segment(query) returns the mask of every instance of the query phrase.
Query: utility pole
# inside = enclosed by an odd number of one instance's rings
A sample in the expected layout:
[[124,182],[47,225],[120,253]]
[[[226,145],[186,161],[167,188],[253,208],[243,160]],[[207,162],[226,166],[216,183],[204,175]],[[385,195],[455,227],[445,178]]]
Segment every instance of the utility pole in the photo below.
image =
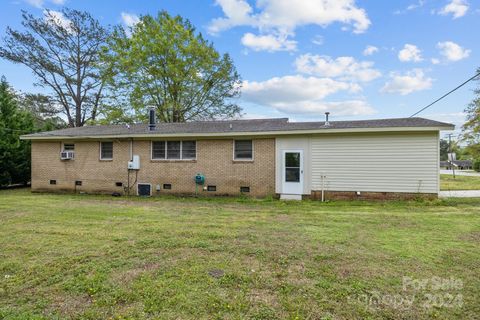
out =
[[452,133],[448,134],[449,142],[449,155],[451,159],[448,159],[451,164],[452,168],[453,177],[455,180],[455,166],[453,158],[454,158],[453,156],[451,142]]

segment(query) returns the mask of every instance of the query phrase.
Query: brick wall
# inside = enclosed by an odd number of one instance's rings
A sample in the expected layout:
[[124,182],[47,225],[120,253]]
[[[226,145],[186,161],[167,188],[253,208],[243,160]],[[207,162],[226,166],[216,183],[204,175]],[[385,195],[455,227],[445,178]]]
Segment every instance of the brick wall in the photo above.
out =
[[[250,195],[259,197],[273,194],[275,183],[275,139],[254,139],[254,161],[233,161],[233,140],[197,140],[197,160],[151,160],[151,141],[133,141],[133,154],[140,156],[140,167],[137,178],[138,183],[152,183],[152,194],[158,194],[155,190],[157,184],[161,186],[161,193],[191,194],[195,192],[194,176],[197,172],[205,175],[206,181],[205,185],[216,185],[216,192],[199,191],[206,195],[235,195],[240,194],[240,187],[250,187]],[[116,187],[117,181],[127,186],[127,163],[130,158],[130,140],[118,140],[113,143],[114,153],[113,160],[107,161],[99,159],[99,141],[75,141],[75,160],[60,161],[61,141],[51,142],[32,141],[32,191],[67,192],[110,193],[116,192],[125,193],[124,187]],[[130,185],[134,183],[136,176],[135,172],[131,171],[130,178]],[[163,190],[163,184],[171,184],[172,190]],[[135,185],[131,190],[131,194],[136,194],[137,189]],[[82,181],[82,186],[75,186],[75,181]],[[55,185],[49,184],[50,180],[57,180]]]

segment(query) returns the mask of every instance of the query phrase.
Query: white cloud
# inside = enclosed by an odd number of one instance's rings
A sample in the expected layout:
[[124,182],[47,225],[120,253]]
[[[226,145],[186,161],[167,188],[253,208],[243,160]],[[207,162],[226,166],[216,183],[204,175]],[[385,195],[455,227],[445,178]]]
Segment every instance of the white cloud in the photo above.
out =
[[315,115],[319,116],[319,115],[323,116],[324,112],[328,111],[337,116],[348,116],[369,115],[375,113],[375,110],[364,100],[347,100],[343,101],[328,102],[320,101],[301,101],[294,104],[277,104],[274,108],[279,111],[296,115],[301,114]]
[[443,15],[447,15],[452,14],[454,19],[460,18],[461,17],[465,15],[469,8],[469,7],[468,3],[464,0],[453,0],[449,3],[439,11],[439,14]]
[[260,28],[274,28],[292,31],[298,26],[310,24],[325,26],[335,22],[339,22],[350,25],[353,25],[355,33],[360,33],[366,31],[371,23],[364,9],[356,7],[354,0],[326,0],[322,1],[312,0],[304,0],[296,2],[288,0],[257,0],[256,6],[259,12],[253,13],[253,8],[244,0],[217,0],[216,4],[220,6],[224,13],[225,17],[213,19],[209,27],[210,32],[214,33],[237,26],[247,25]]
[[212,20],[208,27],[208,31],[213,34],[238,26],[249,26],[257,29],[263,34],[271,35],[269,34],[288,36],[293,36],[297,27],[312,24],[325,27],[333,23],[338,22],[353,28],[353,33],[361,33],[366,31],[371,23],[365,10],[356,6],[354,0],[304,0],[300,1],[282,0],[256,0],[255,10],[246,0],[216,0],[216,4],[221,7],[225,17],[216,18]]
[[432,58],[431,61],[431,63],[435,65],[440,63],[440,60],[436,58]]
[[38,8],[42,8],[44,3],[44,0],[26,0],[27,3],[33,6]]
[[251,16],[253,9],[246,0],[216,0],[216,5],[220,6],[225,16],[224,18],[219,18],[213,19],[208,28],[209,32],[213,33],[217,33],[224,30],[237,26],[246,25],[254,25],[258,23],[255,18]]
[[270,107],[283,112],[299,114],[300,113],[321,113],[327,110],[333,111],[337,114],[342,115],[360,115],[370,114],[375,111],[363,100],[351,100],[340,102],[326,102],[323,99],[330,95],[340,92],[347,92],[354,93],[361,90],[358,85],[326,78],[306,77],[299,75],[275,77],[268,80],[259,82],[253,81],[244,81],[242,88],[242,99],[247,102]]
[[[37,8],[43,8],[45,1],[46,0],[26,0],[24,1],[31,5]],[[58,5],[62,5],[67,1],[65,0],[50,0],[53,4]]]
[[297,71],[302,73],[324,77],[338,78],[342,80],[354,80],[364,82],[371,81],[381,76],[381,73],[377,70],[373,68],[373,62],[365,61],[357,61],[352,57],[340,57],[333,59],[328,56],[313,55],[309,54],[305,54],[300,56],[296,59],[295,64]]
[[418,8],[420,8],[424,6],[425,2],[424,0],[420,0],[416,3],[413,3],[408,6],[407,6],[406,10],[409,11],[414,10]]
[[408,11],[412,11],[422,7],[425,5],[425,0],[419,0],[418,2],[414,3],[412,3],[405,8],[407,9],[401,10],[397,10],[393,13],[396,14],[404,14],[408,12]]
[[296,46],[297,42],[292,40],[288,40],[286,36],[262,35],[255,35],[251,33],[247,33],[242,37],[241,41],[243,45],[255,51],[267,51],[271,52],[278,51],[292,51],[296,50]]
[[422,91],[431,88],[433,79],[425,76],[424,72],[420,69],[414,69],[403,74],[392,72],[390,75],[390,80],[385,84],[381,90],[381,92],[390,93],[397,93],[403,95],[407,95],[413,92],[418,91]]
[[316,36],[312,38],[311,42],[316,45],[323,45],[324,43],[324,38],[320,35],[316,35]]
[[443,42],[439,42],[436,47],[440,50],[440,54],[450,61],[458,61],[466,58],[470,55],[471,51],[467,49],[463,48],[459,45],[451,41],[447,41]]
[[122,22],[128,27],[132,27],[137,24],[140,20],[140,19],[137,15],[130,13],[122,12],[121,15]]
[[423,60],[421,56],[421,51],[417,46],[410,44],[405,44],[403,49],[399,51],[398,56],[399,60],[403,62],[419,62]]
[[375,53],[379,51],[380,50],[376,47],[371,45],[369,45],[364,49],[363,54],[365,56],[369,56],[374,54]]
[[44,16],[44,20],[51,24],[58,25],[62,27],[70,33],[73,32],[72,25],[72,21],[66,18],[63,13],[58,11],[52,10],[44,10],[43,12]]

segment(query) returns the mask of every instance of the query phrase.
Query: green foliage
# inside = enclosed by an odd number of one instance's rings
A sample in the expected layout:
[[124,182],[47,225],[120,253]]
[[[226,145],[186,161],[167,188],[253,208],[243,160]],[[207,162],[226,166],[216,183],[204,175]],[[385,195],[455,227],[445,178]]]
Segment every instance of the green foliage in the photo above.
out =
[[441,161],[445,161],[448,160],[449,146],[448,140],[440,139],[440,159]]
[[471,159],[471,156],[469,152],[469,149],[460,145],[458,141],[452,139],[449,146],[449,142],[448,140],[440,139],[440,161],[444,161],[448,160],[448,152],[452,152],[456,154],[456,159],[459,160],[467,160]]
[[17,97],[20,107],[31,114],[34,120],[34,127],[40,131],[50,131],[65,128],[68,124],[57,115],[62,111],[59,108],[49,96],[42,94],[35,94],[27,93],[25,94],[17,94]]
[[33,118],[31,114],[20,109],[17,103],[16,98],[5,78],[2,78],[0,82],[0,175],[0,186],[21,183],[27,183],[30,179],[30,145],[28,141],[23,141],[19,139],[20,135],[30,133],[34,131]]
[[[475,97],[469,104],[464,111],[466,114],[466,121],[462,128],[463,132],[463,139],[468,142],[469,146],[473,146],[468,151],[476,158],[480,158],[480,87],[477,87],[474,91]],[[478,68],[476,73],[480,73],[480,68]],[[480,81],[480,77],[477,77],[476,81]]]
[[114,94],[104,115],[108,122],[116,122],[121,115],[127,115],[127,119],[120,118],[120,122],[146,120],[146,108],[155,106],[159,120],[163,122],[182,122],[192,120],[238,117],[242,109],[234,103],[233,98],[238,97],[241,81],[232,61],[228,54],[221,55],[216,51],[211,43],[206,40],[195,29],[189,21],[179,16],[171,16],[163,10],[155,18],[149,15],[143,16],[137,24],[127,32],[121,27],[116,28],[103,51],[102,58],[105,67],[103,73]]
[[474,170],[478,172],[480,172],[480,159],[475,159],[473,163],[473,170]]

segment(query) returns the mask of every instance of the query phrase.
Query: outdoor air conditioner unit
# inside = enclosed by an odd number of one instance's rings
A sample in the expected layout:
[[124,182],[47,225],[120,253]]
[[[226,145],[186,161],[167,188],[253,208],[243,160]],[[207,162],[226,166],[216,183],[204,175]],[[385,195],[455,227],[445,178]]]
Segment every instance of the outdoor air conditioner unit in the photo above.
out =
[[74,152],[72,151],[64,151],[62,152],[61,153],[61,160],[67,160],[74,159]]

